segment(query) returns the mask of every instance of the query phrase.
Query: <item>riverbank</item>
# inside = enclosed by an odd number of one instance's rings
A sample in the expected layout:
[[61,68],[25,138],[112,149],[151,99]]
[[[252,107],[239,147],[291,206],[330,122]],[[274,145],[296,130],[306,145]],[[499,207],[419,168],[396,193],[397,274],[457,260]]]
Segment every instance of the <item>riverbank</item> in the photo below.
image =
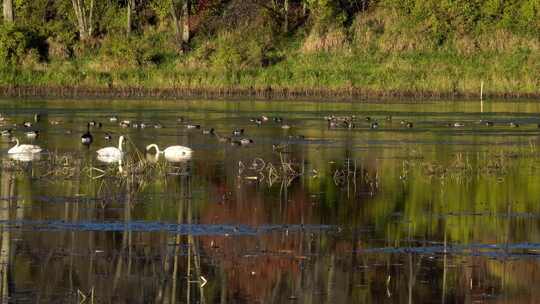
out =
[[[185,30],[188,36],[181,44],[175,19],[169,9],[162,11],[154,5],[141,4],[136,13],[142,18],[126,31],[113,22],[126,7],[110,5],[101,7],[104,18],[97,22],[101,29],[90,37],[82,37],[64,16],[66,12],[59,7],[56,17],[43,24],[51,13],[44,7],[39,10],[22,7],[21,15],[28,9],[28,18],[0,26],[0,95],[7,97],[27,97],[202,98],[310,99],[315,98],[342,99],[395,98],[447,99],[452,98],[479,99],[481,93],[488,98],[540,98],[540,27],[537,8],[529,1],[519,1],[519,5],[502,4],[498,7],[447,5],[439,1],[413,1],[407,4],[392,0],[363,2],[362,6],[336,6],[333,1],[291,2],[290,7],[278,1],[274,7],[267,7],[260,2],[236,0],[191,8],[195,12]],[[43,18],[33,18],[35,12],[43,12]]]
[[[123,99],[135,99],[139,98],[152,99],[192,99],[196,98],[207,99],[233,99],[270,100],[313,100],[338,101],[357,101],[398,99],[435,100],[443,100],[454,99],[467,100],[480,99],[480,92],[442,92],[420,91],[371,91],[353,87],[340,89],[286,88],[273,88],[269,86],[265,88],[241,88],[237,87],[211,88],[156,88],[132,87],[112,87],[108,88],[96,87],[18,86],[0,86],[0,98],[89,98],[102,99],[106,98]],[[482,95],[484,99],[540,99],[540,93],[491,93]]]

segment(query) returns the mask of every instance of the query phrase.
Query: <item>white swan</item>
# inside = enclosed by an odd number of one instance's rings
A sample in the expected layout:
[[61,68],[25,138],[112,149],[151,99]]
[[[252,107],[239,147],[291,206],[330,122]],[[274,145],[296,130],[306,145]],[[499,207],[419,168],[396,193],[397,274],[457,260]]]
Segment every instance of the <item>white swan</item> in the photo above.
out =
[[14,138],[16,145],[8,150],[8,154],[36,154],[41,152],[42,148],[37,145],[28,144],[24,144],[20,145],[18,138]]
[[36,161],[41,159],[41,154],[39,153],[12,153],[14,154],[9,154],[9,158],[10,158],[17,161],[25,162]]
[[124,153],[122,149],[124,138],[123,136],[120,136],[119,140],[118,147],[107,147],[100,149],[96,151],[98,155],[98,160],[109,163],[116,162],[120,161],[123,156]]
[[179,145],[173,146],[168,147],[162,151],[160,151],[158,146],[156,145],[158,144],[151,144],[146,147],[147,152],[148,151],[155,147],[157,154],[158,154],[162,153],[167,161],[178,162],[184,161],[190,159],[193,152],[191,148]]

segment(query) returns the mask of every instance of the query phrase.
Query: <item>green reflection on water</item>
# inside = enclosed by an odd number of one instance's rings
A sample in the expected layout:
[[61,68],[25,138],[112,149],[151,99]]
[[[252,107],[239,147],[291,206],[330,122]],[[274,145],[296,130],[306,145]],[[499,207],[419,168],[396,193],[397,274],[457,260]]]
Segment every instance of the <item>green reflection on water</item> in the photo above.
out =
[[[528,102],[485,102],[482,114],[478,102],[360,104],[291,102],[157,101],[0,101],[0,110],[9,124],[27,121],[38,111],[43,120],[35,126],[43,134],[35,141],[54,155],[69,158],[66,165],[69,176],[50,173],[50,155],[33,164],[17,164],[5,158],[1,174],[2,266],[2,295],[7,299],[58,301],[80,301],[83,294],[104,302],[158,302],[162,303],[259,301],[274,303],[294,300],[302,303],[469,302],[475,300],[528,301],[537,298],[539,233],[540,183],[537,171],[540,103]],[[144,179],[140,176],[124,179],[90,177],[85,167],[107,168],[95,159],[95,149],[113,144],[120,133],[129,137],[129,154],[155,141],[161,146],[184,144],[196,150],[192,161],[178,165],[187,175],[156,174]],[[278,226],[274,231],[250,236],[232,232],[203,235],[179,234],[162,231],[131,231],[128,224],[137,220],[147,223],[168,223],[236,227]],[[280,159],[287,159],[301,175],[287,181],[253,180],[260,172],[248,169],[239,176],[240,162],[248,168],[256,157],[280,168]],[[183,116],[187,121],[215,128],[219,134],[229,135],[233,128],[243,128],[256,144],[246,147],[232,147],[198,131],[188,131],[176,118]],[[124,129],[107,121],[110,114],[134,121],[161,122],[163,129]],[[324,115],[357,115],[356,130],[327,129]],[[102,121],[105,126],[93,130],[96,141],[88,150],[78,142],[88,120]],[[262,115],[281,116],[294,127],[287,132],[271,121],[258,128],[248,119]],[[96,224],[92,231],[47,229],[49,221]],[[331,230],[292,230],[291,225],[330,225]],[[289,144],[284,155],[272,151],[272,144]],[[370,131],[366,116],[379,121],[382,128]],[[124,231],[108,231],[109,223],[124,223]],[[414,129],[403,128],[400,120],[414,121]],[[446,124],[462,121],[466,126],[453,129]],[[114,135],[111,143],[102,138],[106,131]],[[493,120],[496,126],[486,127],[480,120]],[[4,152],[11,144],[2,139],[0,147]],[[306,140],[288,139],[290,135],[304,135]],[[509,127],[509,121],[519,122],[520,128]],[[201,288],[201,275],[210,282]],[[51,120],[62,122],[51,126]],[[15,135],[23,137],[19,128]]]

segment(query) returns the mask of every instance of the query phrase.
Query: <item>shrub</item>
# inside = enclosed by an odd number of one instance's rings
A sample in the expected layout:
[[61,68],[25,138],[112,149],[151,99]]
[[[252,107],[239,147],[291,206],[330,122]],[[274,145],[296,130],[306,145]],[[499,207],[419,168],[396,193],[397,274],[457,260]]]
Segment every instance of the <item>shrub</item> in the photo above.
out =
[[0,28],[0,65],[9,66],[17,65],[25,56],[32,49],[39,54],[40,60],[44,58],[43,54],[46,54],[46,45],[43,39],[33,31],[29,29],[10,25],[2,25]]

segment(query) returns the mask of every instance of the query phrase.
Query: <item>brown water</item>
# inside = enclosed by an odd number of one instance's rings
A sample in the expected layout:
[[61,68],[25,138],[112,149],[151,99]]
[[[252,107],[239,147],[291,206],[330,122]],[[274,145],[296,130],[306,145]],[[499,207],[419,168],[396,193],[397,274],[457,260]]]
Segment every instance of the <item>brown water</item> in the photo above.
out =
[[[532,102],[486,102],[481,110],[479,103],[455,102],[425,104],[350,104],[346,103],[179,101],[0,101],[0,111],[7,120],[4,127],[32,119],[33,113],[41,113],[41,120],[33,126],[42,133],[33,143],[46,149],[38,161],[20,162],[7,158],[7,150],[12,144],[3,136],[0,142],[2,159],[0,207],[1,250],[0,255],[1,294],[3,302],[26,303],[484,303],[535,303],[540,297],[540,211],[539,142],[540,104]],[[116,145],[119,134],[128,137],[127,152],[132,158],[150,142],[165,146],[179,143],[195,149],[191,161],[171,164],[162,160],[136,173],[117,173],[118,167],[97,162],[95,149]],[[226,144],[176,121],[181,116],[190,122],[213,128],[220,134],[229,135],[233,128],[242,128],[254,144],[242,147]],[[324,115],[357,115],[355,129],[328,129]],[[124,129],[107,119],[112,115],[133,121],[163,124],[163,128]],[[104,127],[92,129],[95,141],[89,149],[79,144],[88,120],[102,121]],[[293,128],[285,130],[271,120],[258,127],[248,119],[262,115],[282,117]],[[371,130],[365,116],[378,120],[381,128]],[[27,142],[21,126],[13,132],[23,142]],[[412,121],[414,128],[404,128],[400,120]],[[107,131],[114,136],[111,142],[102,138]],[[480,120],[494,121],[493,127],[486,127]],[[461,128],[447,127],[456,122],[465,123]],[[281,145],[281,152],[273,151],[272,145]]]

